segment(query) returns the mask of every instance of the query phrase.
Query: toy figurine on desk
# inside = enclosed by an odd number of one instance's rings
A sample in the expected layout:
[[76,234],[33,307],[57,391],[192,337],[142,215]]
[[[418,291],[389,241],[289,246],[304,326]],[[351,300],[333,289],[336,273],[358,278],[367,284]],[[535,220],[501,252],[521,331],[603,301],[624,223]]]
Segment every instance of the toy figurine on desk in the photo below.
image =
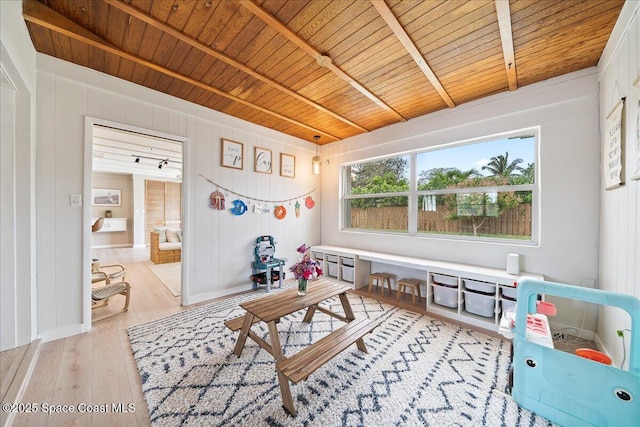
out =
[[286,259],[279,259],[274,257],[275,251],[275,242],[272,236],[261,236],[256,239],[256,245],[254,250],[255,260],[251,263],[252,273],[253,289],[256,290],[262,284],[266,285],[267,292],[269,292],[274,281],[278,280],[280,289],[282,286],[282,282],[284,278],[283,267],[285,263]]

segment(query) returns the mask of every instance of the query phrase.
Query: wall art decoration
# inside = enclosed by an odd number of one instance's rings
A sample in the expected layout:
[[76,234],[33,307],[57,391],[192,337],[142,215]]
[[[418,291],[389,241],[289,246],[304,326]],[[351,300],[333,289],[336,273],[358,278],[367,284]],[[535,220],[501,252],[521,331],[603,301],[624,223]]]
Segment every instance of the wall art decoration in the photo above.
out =
[[308,209],[312,209],[315,205],[315,202],[311,196],[307,196],[305,199],[305,205]]
[[242,143],[222,138],[221,143],[221,166],[236,169],[243,170],[243,164],[244,156],[243,152],[244,146]]
[[631,117],[635,124],[635,130],[629,133],[635,141],[636,151],[636,160],[635,171],[630,179],[635,180],[640,180],[640,76],[639,74],[634,83],[633,90],[634,97],[631,104],[633,108],[635,105],[635,112],[632,112]]
[[121,206],[122,203],[121,198],[121,190],[115,189],[103,189],[93,188],[92,191],[92,202],[93,206]]
[[237,199],[232,202],[234,206],[230,209],[231,213],[237,216],[239,216],[243,214],[247,211],[247,207],[245,203],[241,200]]
[[272,174],[272,151],[268,149],[259,147],[254,147],[254,171],[259,173]]
[[280,175],[284,177],[295,178],[295,156],[288,154],[284,153],[280,153]]
[[286,216],[286,209],[284,206],[280,205],[275,207],[274,212],[276,218],[281,220],[282,219]]
[[216,191],[211,193],[210,198],[210,206],[212,209],[219,210],[225,210],[225,198],[224,194],[219,191]]
[[624,138],[623,127],[623,115],[625,98],[621,98],[611,110],[606,118],[606,126],[604,134],[604,142],[603,165],[605,184],[605,188],[608,190],[616,188],[623,184],[623,171],[624,161],[623,157],[624,145],[623,136]]
[[261,214],[265,214],[270,212],[270,209],[268,205],[264,205],[261,203],[256,203],[254,206],[254,213]]

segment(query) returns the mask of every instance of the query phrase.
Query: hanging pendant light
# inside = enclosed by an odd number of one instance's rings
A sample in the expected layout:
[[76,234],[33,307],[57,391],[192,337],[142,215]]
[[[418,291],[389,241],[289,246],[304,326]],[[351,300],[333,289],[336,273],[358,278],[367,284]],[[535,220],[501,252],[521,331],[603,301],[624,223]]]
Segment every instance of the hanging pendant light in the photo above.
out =
[[316,154],[312,159],[312,174],[315,175],[320,175],[321,171],[321,160],[319,155],[318,154],[318,141],[320,137],[319,135],[315,135],[314,138],[316,142]]

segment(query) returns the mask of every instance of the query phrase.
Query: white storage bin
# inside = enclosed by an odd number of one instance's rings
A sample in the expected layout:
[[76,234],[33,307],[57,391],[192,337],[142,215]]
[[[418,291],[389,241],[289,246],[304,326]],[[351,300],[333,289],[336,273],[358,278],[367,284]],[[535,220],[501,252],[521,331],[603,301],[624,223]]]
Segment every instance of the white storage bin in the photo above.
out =
[[328,274],[329,276],[337,278],[338,274],[338,264],[334,262],[328,262]]
[[495,294],[496,290],[496,286],[491,283],[474,280],[468,279],[463,279],[463,283],[465,288],[471,290],[481,292],[487,294]]
[[319,260],[323,260],[324,258],[324,253],[320,252],[313,252],[312,254],[314,259]]
[[485,295],[470,291],[464,291],[465,299],[465,310],[471,313],[486,317],[493,317],[495,313],[495,297],[490,295]]
[[458,283],[458,278],[453,276],[444,275],[442,274],[432,273],[433,282],[434,282],[438,284],[448,286],[450,287],[455,286],[457,287]]
[[444,286],[439,285],[434,283],[432,284],[434,297],[434,303],[444,306],[452,308],[458,308],[458,289],[450,287]]
[[503,312],[504,314],[506,310],[512,307],[515,307],[516,303],[516,301],[507,299],[501,299],[502,314]]
[[349,282],[353,283],[354,281],[354,267],[347,266],[343,265],[342,267],[341,265],[342,273],[342,279]]
[[331,263],[337,263],[338,261],[338,256],[336,255],[327,255],[327,261]]
[[517,297],[517,288],[513,287],[502,287],[502,296],[515,300]]
[[354,259],[352,258],[342,258],[342,265],[353,267],[354,265]]

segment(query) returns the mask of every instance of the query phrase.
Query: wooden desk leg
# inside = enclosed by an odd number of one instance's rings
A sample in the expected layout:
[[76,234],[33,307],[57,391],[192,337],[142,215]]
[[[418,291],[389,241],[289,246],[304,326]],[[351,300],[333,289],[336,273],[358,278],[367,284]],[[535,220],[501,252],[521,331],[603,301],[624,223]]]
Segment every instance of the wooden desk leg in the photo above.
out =
[[[289,381],[287,377],[277,370],[277,373],[284,407],[291,415],[295,416],[296,412],[291,392]],[[269,335],[273,354],[276,364],[285,359],[282,352],[282,348],[280,342],[275,320],[268,323]]]
[[239,332],[238,339],[235,346],[234,350],[234,354],[239,357],[240,357],[242,351],[244,347],[245,343],[250,331],[250,329],[253,323],[254,315],[247,312],[245,316],[244,322],[242,327]]

